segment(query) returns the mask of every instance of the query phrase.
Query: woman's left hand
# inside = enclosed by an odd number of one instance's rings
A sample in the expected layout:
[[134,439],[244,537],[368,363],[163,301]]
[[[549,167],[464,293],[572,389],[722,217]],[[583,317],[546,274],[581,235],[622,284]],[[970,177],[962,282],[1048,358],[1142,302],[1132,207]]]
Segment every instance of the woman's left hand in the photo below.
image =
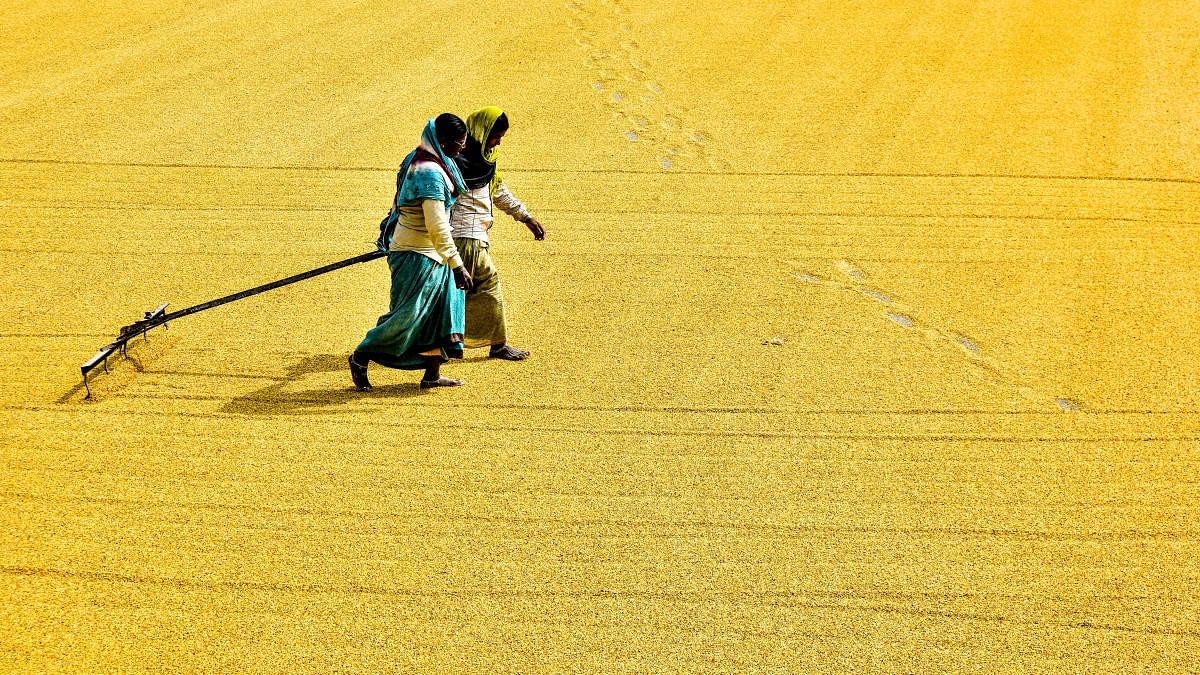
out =
[[545,236],[545,231],[543,226],[537,219],[530,215],[526,220],[523,221],[527,227],[531,232],[536,240],[544,240]]

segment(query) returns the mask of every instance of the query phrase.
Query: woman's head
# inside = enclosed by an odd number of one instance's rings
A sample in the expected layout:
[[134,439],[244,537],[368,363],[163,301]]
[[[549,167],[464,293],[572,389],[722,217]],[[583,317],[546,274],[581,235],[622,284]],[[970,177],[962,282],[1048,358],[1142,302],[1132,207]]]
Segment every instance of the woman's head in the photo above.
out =
[[506,114],[502,113],[494,122],[489,135],[484,146],[484,151],[489,150],[499,145],[503,136],[509,128],[509,121]]
[[469,131],[468,152],[480,152],[490,161],[494,161],[494,150],[509,127],[509,121],[503,110],[495,106],[487,106],[471,113],[465,120]]
[[465,147],[467,136],[467,126],[461,118],[451,113],[443,113],[436,118],[434,123],[436,135],[440,146],[444,153],[451,157],[458,155]]

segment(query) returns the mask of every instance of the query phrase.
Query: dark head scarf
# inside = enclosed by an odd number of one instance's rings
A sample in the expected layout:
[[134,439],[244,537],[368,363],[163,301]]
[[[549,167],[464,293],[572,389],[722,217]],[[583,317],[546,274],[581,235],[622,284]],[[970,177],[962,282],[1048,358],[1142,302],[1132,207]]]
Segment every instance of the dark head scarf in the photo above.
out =
[[509,126],[507,116],[499,107],[489,106],[476,111],[467,117],[468,139],[463,152],[454,159],[460,170],[467,188],[472,190],[491,184],[493,193],[500,180],[500,175],[497,169],[498,147],[485,152],[484,147],[488,138],[494,134],[507,130]]

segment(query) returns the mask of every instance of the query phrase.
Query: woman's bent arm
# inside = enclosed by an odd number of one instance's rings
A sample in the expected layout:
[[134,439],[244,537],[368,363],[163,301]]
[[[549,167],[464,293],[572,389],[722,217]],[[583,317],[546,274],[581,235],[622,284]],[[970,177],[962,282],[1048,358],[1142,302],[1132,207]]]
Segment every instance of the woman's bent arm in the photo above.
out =
[[449,267],[454,268],[463,267],[463,262],[454,243],[448,214],[443,202],[439,200],[427,199],[422,202],[426,229],[435,249]]

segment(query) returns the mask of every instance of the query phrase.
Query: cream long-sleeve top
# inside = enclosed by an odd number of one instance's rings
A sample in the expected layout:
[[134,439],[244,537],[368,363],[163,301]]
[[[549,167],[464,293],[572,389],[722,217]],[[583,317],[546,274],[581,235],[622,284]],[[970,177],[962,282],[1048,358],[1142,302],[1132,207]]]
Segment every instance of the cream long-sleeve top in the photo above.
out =
[[529,211],[508,189],[502,180],[497,187],[494,198],[490,191],[490,186],[486,185],[470,190],[458,199],[451,210],[450,221],[453,237],[475,239],[488,242],[488,232],[494,223],[493,205],[519,221],[523,221],[530,216]]
[[447,210],[443,201],[428,198],[417,205],[400,207],[398,222],[390,244],[390,251],[411,251],[424,255],[437,262],[456,268],[463,266],[463,262],[454,243]]

